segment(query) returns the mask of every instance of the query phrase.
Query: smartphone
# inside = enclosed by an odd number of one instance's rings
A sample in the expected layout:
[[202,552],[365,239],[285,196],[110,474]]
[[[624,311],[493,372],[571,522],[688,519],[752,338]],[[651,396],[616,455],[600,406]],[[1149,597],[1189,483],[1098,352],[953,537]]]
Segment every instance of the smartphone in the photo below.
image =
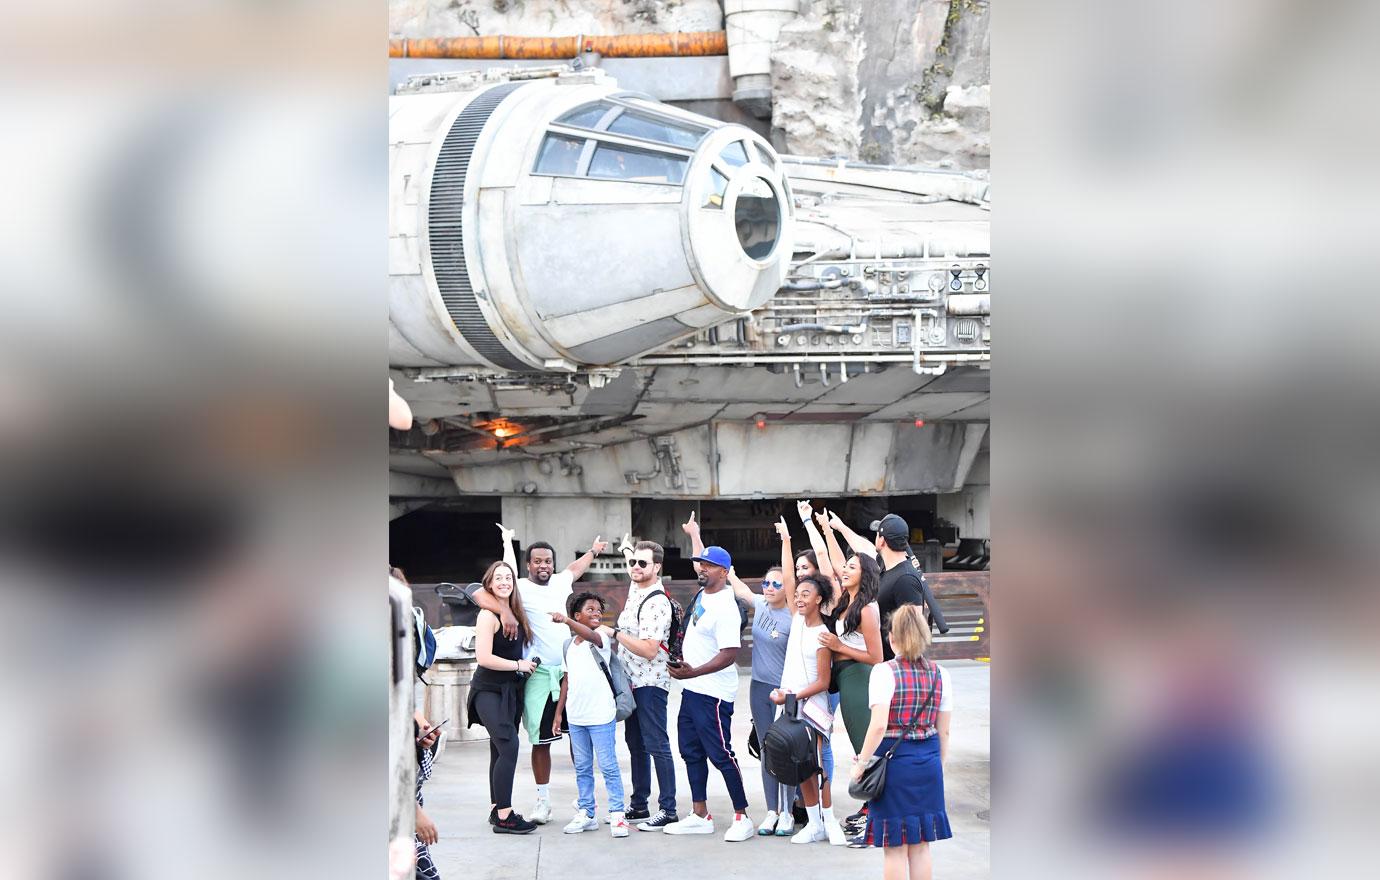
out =
[[415,741],[419,743],[433,732],[441,729],[451,719],[447,718],[424,731],[422,731]]

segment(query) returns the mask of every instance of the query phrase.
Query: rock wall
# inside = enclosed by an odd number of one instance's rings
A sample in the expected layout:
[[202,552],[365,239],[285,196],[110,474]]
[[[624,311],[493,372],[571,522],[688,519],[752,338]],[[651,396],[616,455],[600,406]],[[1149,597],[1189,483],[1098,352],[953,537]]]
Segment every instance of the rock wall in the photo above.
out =
[[647,33],[670,31],[714,31],[723,29],[723,13],[719,0],[389,0],[389,31],[393,37],[430,37],[505,34],[529,36],[572,36],[584,33],[594,34]]
[[[986,170],[990,154],[989,0],[800,0],[801,16],[784,26],[772,54],[772,141],[783,152],[817,156],[838,156],[882,164],[922,164]],[[713,0],[389,0],[390,35],[408,37],[451,36],[478,34],[561,35],[717,30],[724,28],[722,4]]]
[[773,139],[784,152],[808,155],[835,155],[882,164],[936,164],[968,169],[989,167],[990,74],[987,0],[810,0],[802,5],[802,16],[784,28],[773,56]]

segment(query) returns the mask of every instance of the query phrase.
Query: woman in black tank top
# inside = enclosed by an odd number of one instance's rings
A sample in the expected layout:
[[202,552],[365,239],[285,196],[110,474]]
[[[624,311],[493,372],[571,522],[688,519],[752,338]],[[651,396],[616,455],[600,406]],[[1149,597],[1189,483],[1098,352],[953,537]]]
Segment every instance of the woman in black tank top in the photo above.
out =
[[524,646],[531,641],[531,631],[516,586],[516,574],[507,563],[500,561],[490,565],[482,580],[484,588],[495,598],[508,605],[518,623],[518,637],[511,639],[504,635],[498,615],[482,609],[476,622],[476,651],[478,666],[472,680],[468,705],[469,725],[480,724],[489,732],[490,752],[489,777],[492,808],[489,820],[495,833],[527,834],[537,826],[512,810],[511,799],[518,754],[518,727],[522,706],[522,690],[525,678],[534,668],[533,662],[522,658]]

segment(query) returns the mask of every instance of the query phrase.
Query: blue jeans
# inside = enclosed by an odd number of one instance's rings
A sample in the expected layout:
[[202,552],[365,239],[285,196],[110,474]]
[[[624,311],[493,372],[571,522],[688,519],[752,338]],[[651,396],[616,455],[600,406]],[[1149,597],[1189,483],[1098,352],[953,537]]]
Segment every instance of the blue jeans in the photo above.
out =
[[593,816],[596,806],[595,796],[594,765],[596,758],[603,776],[609,803],[609,812],[624,812],[624,794],[620,770],[617,762],[615,738],[616,721],[611,721],[606,724],[597,726],[569,725],[578,790],[579,808],[587,814]]
[[667,690],[653,686],[635,687],[633,691],[637,709],[625,722],[625,741],[629,750],[632,779],[632,793],[629,807],[634,810],[646,809],[651,789],[651,771],[654,763],[659,791],[658,808],[676,816],[676,778],[667,725]]
[[734,703],[717,699],[684,689],[678,721],[678,742],[680,753],[686,765],[693,801],[699,803],[707,802],[708,763],[712,763],[722,774],[735,811],[744,812],[748,805],[741,772],[732,748],[731,727]]

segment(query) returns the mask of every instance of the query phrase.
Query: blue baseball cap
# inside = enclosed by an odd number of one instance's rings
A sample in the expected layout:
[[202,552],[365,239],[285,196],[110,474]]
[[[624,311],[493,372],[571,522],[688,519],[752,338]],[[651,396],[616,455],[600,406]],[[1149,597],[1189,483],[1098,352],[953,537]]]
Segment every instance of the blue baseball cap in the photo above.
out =
[[727,569],[732,567],[730,554],[723,548],[718,546],[710,546],[705,548],[702,554],[692,557],[694,561],[713,564]]

